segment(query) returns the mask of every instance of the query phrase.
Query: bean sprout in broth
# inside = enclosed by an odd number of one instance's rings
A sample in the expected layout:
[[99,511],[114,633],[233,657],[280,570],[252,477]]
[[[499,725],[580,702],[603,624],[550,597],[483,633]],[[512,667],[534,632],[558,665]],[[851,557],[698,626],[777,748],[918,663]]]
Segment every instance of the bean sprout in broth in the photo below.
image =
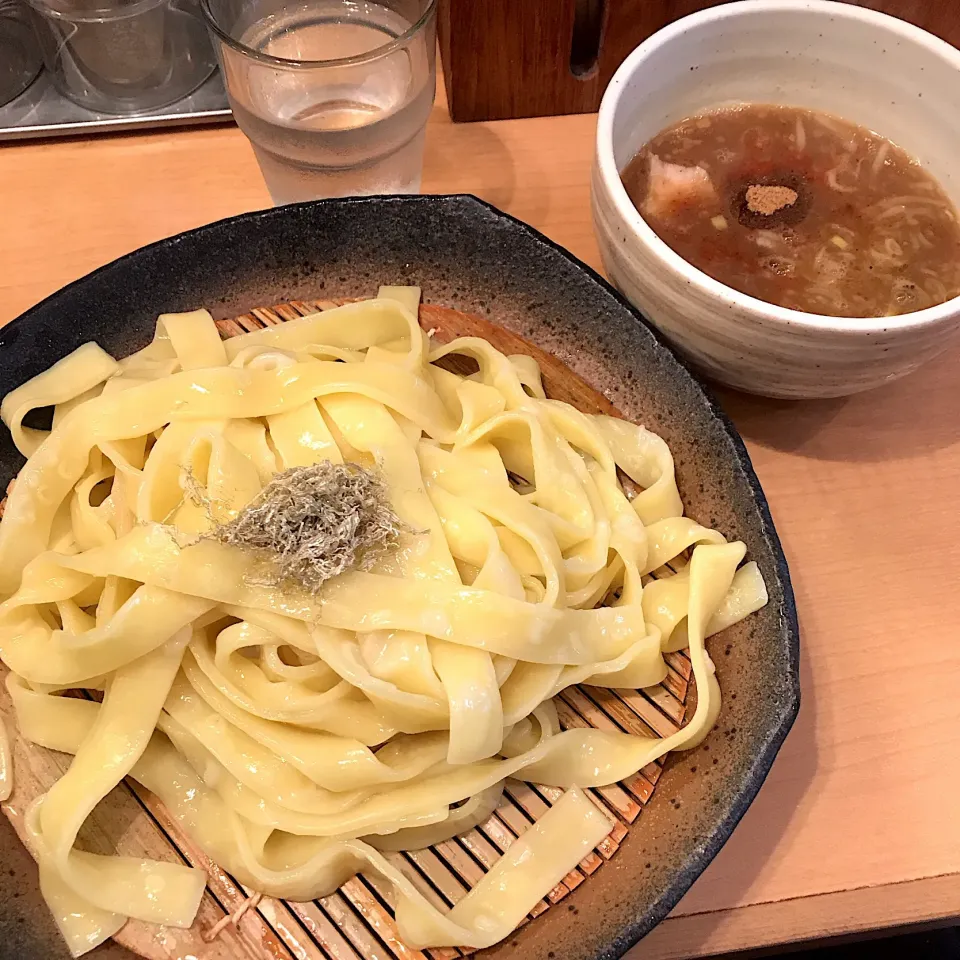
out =
[[726,285],[767,302],[800,311],[839,317],[875,317],[908,313],[939,304],[960,294],[960,217],[939,183],[912,157],[890,141],[840,118],[802,108],[746,104],[692,117],[662,131],[641,149],[621,174],[631,200],[657,235],[689,263]]

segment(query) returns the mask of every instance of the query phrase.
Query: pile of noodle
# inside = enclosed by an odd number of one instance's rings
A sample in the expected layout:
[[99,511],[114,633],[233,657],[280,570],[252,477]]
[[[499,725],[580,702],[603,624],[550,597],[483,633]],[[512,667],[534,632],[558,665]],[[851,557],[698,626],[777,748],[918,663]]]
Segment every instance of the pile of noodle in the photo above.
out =
[[[95,855],[76,848],[77,833],[98,802],[128,775],[158,796],[181,826],[210,857],[253,891],[303,901],[328,894],[360,870],[379,875],[391,895],[401,936],[410,947],[487,947],[508,935],[534,905],[606,835],[613,825],[582,789],[620,781],[669,751],[698,744],[714,724],[721,700],[704,639],[767,602],[756,564],[740,565],[746,548],[684,517],[669,449],[660,438],[635,424],[582,412],[545,397],[536,363],[471,337],[436,347],[416,324],[418,291],[384,288],[381,296],[224,341],[207,312],[161,316],[151,345],[119,363],[90,343],[5,397],[0,412],[27,461],[12,487],[0,529],[0,648],[22,738],[75,756],[68,771],[28,812],[42,888],[71,950],[78,955],[115,933],[127,918],[190,926],[205,885],[204,872],[180,864]],[[398,527],[374,562],[338,572],[314,589],[270,572],[271,556],[219,535],[278,473],[325,462],[362,467],[383,486]],[[508,777],[566,788],[565,794],[451,911],[441,912],[380,852],[422,847],[470,829],[490,814]],[[663,652],[688,647],[697,686],[697,709],[679,733],[661,739],[593,729],[560,730],[551,698],[572,684],[645,689],[666,676]],[[452,353],[474,359],[479,372],[459,377],[436,363]],[[54,406],[52,431],[24,427],[29,410]]]

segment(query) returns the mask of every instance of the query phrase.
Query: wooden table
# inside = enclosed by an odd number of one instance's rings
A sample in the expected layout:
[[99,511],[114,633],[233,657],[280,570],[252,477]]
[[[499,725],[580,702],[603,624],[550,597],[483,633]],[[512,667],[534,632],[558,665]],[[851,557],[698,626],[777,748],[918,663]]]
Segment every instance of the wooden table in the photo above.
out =
[[[726,847],[673,913],[632,955],[645,960],[692,957],[960,916],[960,511],[960,386],[955,349],[904,381],[856,398],[793,404],[722,392],[723,403],[744,436],[770,502],[792,569],[803,634],[801,715],[757,800]],[[270,205],[247,140],[233,126],[207,129],[0,147],[3,229],[0,233],[0,324],[63,285],[142,244],[227,216]],[[596,268],[600,263],[590,224],[588,185],[595,119],[590,115],[453,126],[440,103],[428,131],[424,192],[472,192],[540,229]]]

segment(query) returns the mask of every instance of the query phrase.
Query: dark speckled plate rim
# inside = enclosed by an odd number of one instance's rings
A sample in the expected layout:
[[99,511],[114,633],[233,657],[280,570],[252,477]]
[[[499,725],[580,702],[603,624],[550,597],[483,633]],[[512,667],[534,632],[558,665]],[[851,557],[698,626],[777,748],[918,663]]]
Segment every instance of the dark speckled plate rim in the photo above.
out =
[[[725,816],[718,820],[652,906],[644,914],[618,931],[611,941],[595,955],[595,960],[616,960],[666,917],[720,850],[756,796],[798,714],[800,703],[799,654],[799,626],[794,594],[785,555],[766,498],[742,438],[703,380],[684,358],[676,353],[662,333],[599,273],[539,231],[472,194],[420,195],[421,201],[473,203],[528,235],[531,239],[566,260],[613,299],[651,333],[659,349],[669,354],[695,385],[708,412],[717,420],[730,442],[739,467],[749,487],[774,558],[776,573],[783,592],[782,611],[789,666],[788,684],[790,696],[784,700],[762,749],[757,752]],[[384,196],[339,198],[334,201],[319,200],[243,213],[167,237],[124,255],[57,290],[0,329],[0,347],[52,301],[68,297],[72,290],[132,259],[140,258],[157,249],[175,247],[186,237],[197,238],[232,221],[264,221],[288,215],[285,211],[333,202],[358,205],[388,201],[416,202],[416,196]]]

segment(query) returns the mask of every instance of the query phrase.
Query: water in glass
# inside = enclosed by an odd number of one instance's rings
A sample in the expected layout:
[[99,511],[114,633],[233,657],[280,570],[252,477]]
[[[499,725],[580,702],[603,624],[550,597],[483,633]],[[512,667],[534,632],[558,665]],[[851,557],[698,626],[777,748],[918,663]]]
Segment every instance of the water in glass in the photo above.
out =
[[[434,43],[432,29],[428,35],[377,57],[353,63],[323,65],[315,69],[271,67],[228,60],[224,64],[235,119],[252,142],[274,203],[285,203],[313,197],[415,192],[419,190],[425,124],[434,101]],[[398,12],[378,3],[320,0],[299,6],[282,8],[249,26],[238,39],[255,51],[290,60],[307,61],[339,60],[369,53],[401,36],[412,24]]]

